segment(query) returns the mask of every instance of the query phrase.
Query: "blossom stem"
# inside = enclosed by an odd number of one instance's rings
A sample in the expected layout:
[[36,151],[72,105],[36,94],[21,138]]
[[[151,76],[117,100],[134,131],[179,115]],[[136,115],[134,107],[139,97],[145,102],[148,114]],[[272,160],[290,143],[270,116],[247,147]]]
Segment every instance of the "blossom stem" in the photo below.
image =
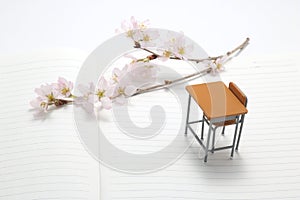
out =
[[[226,55],[229,56],[230,56],[238,51],[242,51],[249,43],[250,38],[246,38],[246,40],[241,44],[232,50],[227,52]],[[184,60],[189,61],[190,61],[198,63],[200,62],[212,60],[217,60],[217,59],[222,57],[224,55],[219,55],[219,56],[203,58],[204,59],[200,59],[188,58]],[[155,55],[154,59],[158,57],[163,57],[163,56],[156,53],[146,48],[142,47],[139,45],[137,46],[136,44],[135,48],[139,48],[140,49],[148,52],[154,55]],[[183,60],[182,58],[171,56],[173,57],[169,57],[169,59],[179,60]],[[138,59],[141,61],[144,59]]]
[[136,93],[135,93],[130,96],[133,96],[149,92],[156,90],[159,90],[170,86],[175,84],[176,83],[181,82],[185,82],[191,79],[192,78],[199,77],[197,76],[202,76],[210,72],[212,68],[210,67],[209,67],[205,69],[195,73],[176,79],[172,80],[165,80],[163,84],[160,84],[152,86],[142,89],[138,89]]
[[140,47],[138,48],[145,51],[146,51],[158,57],[160,57],[162,56],[158,54],[153,51],[150,50],[146,48]]
[[[199,77],[205,75],[211,71],[213,67],[208,67],[202,70],[177,79],[171,80],[165,80],[164,83],[155,85],[145,88],[138,88],[136,92],[130,96],[126,97],[130,97],[145,93],[163,89],[170,86],[180,82],[182,83],[187,81],[193,78]],[[52,103],[48,103],[48,105],[53,105],[59,106],[74,102],[74,98],[76,98],[77,97],[71,94],[69,98],[57,99],[53,102]],[[135,47],[153,54],[143,59],[139,59],[138,61],[145,61],[145,59],[152,60],[153,60],[159,57],[163,57],[164,56],[158,54],[153,51],[146,48],[139,46],[141,45],[136,45]],[[229,58],[231,56],[238,51],[242,51],[249,43],[249,38],[247,38],[244,42],[232,50],[226,53],[226,54]],[[214,61],[219,58],[223,57],[223,55],[219,55],[221,56],[210,57],[202,59],[185,59],[188,61],[192,61],[197,63],[212,60],[210,61]],[[170,59],[180,60],[184,60],[182,58],[176,57],[170,57]],[[119,94],[113,97],[110,97],[112,100],[120,96],[122,94]]]
[[[137,89],[137,92],[130,96],[133,96],[149,92],[156,90],[162,89],[179,82],[185,82],[193,78],[197,77],[202,76],[210,72],[212,69],[211,67],[207,67],[207,68],[195,73],[176,79],[172,80],[164,80],[166,81],[162,84],[160,84],[141,89]],[[229,57],[233,55],[232,54],[236,53],[237,51],[241,52],[249,43],[250,38],[246,38],[246,40],[241,44],[237,47],[230,51],[225,54]],[[186,59],[189,61],[193,61],[197,63],[210,60],[216,60],[219,58],[223,57],[223,55],[219,55],[221,56],[210,57],[202,59]],[[154,60],[157,57],[161,57],[161,55],[159,55],[145,48],[139,48],[153,54],[155,56]],[[171,57],[170,59],[182,60],[181,58],[175,57]]]
[[58,107],[59,106],[65,105],[69,103],[73,103],[74,101],[74,99],[72,98],[61,98],[63,99],[59,98],[57,98],[52,102],[47,104],[50,105],[54,105]]
[[250,38],[246,38],[246,40],[241,44],[237,47],[231,51],[227,52],[227,56],[229,56],[233,54],[238,51],[241,51],[242,50],[249,44]]

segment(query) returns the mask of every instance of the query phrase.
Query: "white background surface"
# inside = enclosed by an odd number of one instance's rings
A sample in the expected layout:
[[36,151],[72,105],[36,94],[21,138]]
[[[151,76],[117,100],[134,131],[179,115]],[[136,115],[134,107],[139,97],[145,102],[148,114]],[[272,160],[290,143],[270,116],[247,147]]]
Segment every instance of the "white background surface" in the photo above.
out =
[[89,52],[96,48],[101,43],[115,34],[115,29],[119,27],[122,20],[135,16],[139,20],[150,19],[152,27],[163,28],[181,31],[201,45],[211,56],[221,54],[233,48],[247,37],[251,37],[251,44],[248,48],[246,55],[280,53],[300,52],[300,1],[292,0],[279,1],[277,0],[269,1],[253,0],[249,1],[233,0],[224,1],[220,0],[205,1],[187,0],[150,0],[146,1],[134,0],[119,1],[115,0],[98,1],[88,0],[45,0],[41,1],[35,0],[0,0],[0,54],[12,54],[51,48],[77,48]]
[[[300,1],[226,0],[201,1],[193,0],[135,0],[83,1],[51,0],[0,0],[0,55],[22,53],[52,48],[75,48],[90,52],[103,42],[114,35],[114,31],[124,19],[128,19],[132,15],[139,19],[150,19],[153,27],[182,31],[188,36],[197,42],[212,56],[224,53],[242,42],[247,37],[251,37],[251,44],[241,56],[264,54],[300,52]],[[147,177],[146,183],[141,179],[117,175],[111,179],[117,189],[124,189],[123,192],[108,192],[119,197],[139,195],[146,190],[145,197],[158,195],[170,196],[170,199],[179,198],[185,199],[192,196],[196,199],[200,196],[206,199],[212,198],[239,199],[246,197],[250,199],[293,199],[299,199],[299,126],[299,96],[293,91],[299,91],[297,58],[282,61],[263,60],[253,67],[252,62],[242,66],[249,67],[241,71],[233,70],[229,73],[223,73],[226,80],[234,80],[241,84],[251,99],[247,124],[243,131],[243,150],[228,162],[228,152],[209,157],[208,167],[198,157],[198,145],[196,151],[186,154],[186,159],[166,172]],[[17,101],[18,97],[26,99],[27,95],[33,95],[33,88],[49,77],[54,77],[63,72],[55,70],[61,65],[56,65],[52,68],[34,66],[30,64],[21,67],[29,66],[30,70],[17,70],[19,66],[2,67],[3,73],[1,93],[11,98],[0,98],[5,103],[0,103],[3,115],[2,120],[6,126],[0,127],[6,131],[0,131],[6,138],[13,138],[13,142],[17,141],[20,149],[16,156],[33,158],[54,148],[61,153],[63,148],[69,148],[68,143],[56,149],[57,136],[67,137],[69,132],[62,129],[54,133],[57,128],[47,121],[50,132],[46,132],[47,138],[40,138],[40,132],[31,130],[32,121],[28,122],[29,126],[23,127],[27,121],[19,120],[15,123],[16,119],[25,116],[28,121],[31,119],[27,112],[28,106],[27,101]],[[40,163],[23,167],[16,158],[14,168],[7,167],[5,161],[1,164],[9,175],[8,179],[16,179],[21,177],[21,185],[16,181],[9,185],[3,183],[0,187],[4,199],[33,199],[32,196],[50,198],[54,195],[65,197],[67,190],[75,196],[77,188],[67,184],[50,184],[53,179],[49,178],[34,182],[30,179],[23,179],[24,173],[13,173],[13,171],[37,169],[36,175],[44,173]],[[37,145],[22,145],[45,139],[52,141],[48,149],[37,151]],[[52,117],[52,124],[58,123],[62,118]],[[186,177],[196,177],[185,186]],[[80,156],[72,156],[76,162],[82,161]],[[35,136],[40,139],[23,139],[23,133],[28,138]],[[60,165],[49,172],[60,172]],[[64,112],[61,110],[53,115],[63,116]],[[6,158],[12,154],[5,154],[2,149],[2,157]],[[75,73],[70,68],[63,73]],[[280,126],[286,121],[292,126]],[[61,177],[56,177],[54,181],[61,182]],[[279,114],[284,116],[280,118],[271,118]],[[11,152],[17,151],[13,148],[6,148]],[[291,114],[287,110],[293,113],[294,119],[289,118]],[[156,190],[158,179],[161,184]],[[24,190],[28,196],[21,195]],[[115,184],[123,181],[123,185]],[[176,179],[166,178],[176,176]],[[37,122],[37,126],[43,126]],[[52,191],[57,189],[58,193]],[[236,173],[226,173],[231,171]]]

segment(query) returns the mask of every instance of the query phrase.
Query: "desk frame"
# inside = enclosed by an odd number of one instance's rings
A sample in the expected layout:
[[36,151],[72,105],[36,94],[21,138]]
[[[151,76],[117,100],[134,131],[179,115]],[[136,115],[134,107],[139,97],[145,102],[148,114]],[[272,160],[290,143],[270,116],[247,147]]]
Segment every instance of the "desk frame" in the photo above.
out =
[[[242,115],[241,120],[241,121],[239,119],[241,114],[236,115],[227,117],[215,118],[209,120],[209,121],[206,119],[204,113],[202,120],[193,121],[189,121],[190,108],[191,100],[191,96],[189,93],[188,101],[188,105],[186,122],[185,135],[187,134],[188,129],[190,130],[203,149],[205,150],[204,162],[207,162],[208,152],[212,152],[231,148],[231,157],[233,157],[238,127],[238,124],[241,122],[241,126],[239,134],[238,143],[239,141],[244,120],[244,114]],[[213,123],[226,121],[229,120],[233,120],[231,119],[236,119],[236,123],[233,141],[232,144],[233,145],[216,148],[214,148],[214,144],[213,143],[213,148],[209,150],[209,147],[211,134],[213,127]],[[202,126],[201,135],[203,137],[204,126],[204,122],[205,122],[209,125],[209,129],[207,139],[206,145],[203,144],[203,138],[200,139],[190,125],[191,124],[199,123],[202,122]]]

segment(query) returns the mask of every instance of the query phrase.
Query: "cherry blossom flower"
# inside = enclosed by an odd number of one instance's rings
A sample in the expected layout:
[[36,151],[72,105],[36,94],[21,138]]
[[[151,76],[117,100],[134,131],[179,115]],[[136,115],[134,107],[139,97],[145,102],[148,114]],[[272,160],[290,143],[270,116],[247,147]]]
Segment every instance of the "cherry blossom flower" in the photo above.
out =
[[131,85],[127,85],[121,82],[115,86],[114,89],[114,93],[113,97],[115,97],[115,101],[120,104],[124,104],[126,102],[126,98],[129,97],[135,93],[137,89],[135,86]]
[[212,75],[216,75],[218,71],[217,72],[217,67],[215,63],[216,62],[214,62],[210,60],[203,62],[205,63],[207,67],[211,68],[211,73]]
[[95,95],[96,95],[96,99],[99,101],[100,105],[97,106],[99,110],[100,109],[102,108],[107,109],[111,109],[112,105],[112,102],[110,98],[113,94],[113,89],[105,79],[106,78],[102,77],[101,78],[98,83]]
[[39,95],[43,100],[47,100],[48,102],[52,102],[54,101],[57,96],[58,98],[59,93],[55,90],[55,84],[47,84],[45,85],[41,85],[40,88],[36,88],[35,91],[35,93]]
[[177,37],[171,37],[171,39],[165,43],[165,49],[166,49],[163,54],[164,57],[168,58],[172,56],[173,55],[181,59],[185,59],[189,56],[193,49],[193,45],[191,44],[187,44],[183,33],[182,33]]
[[55,84],[48,84],[44,85],[41,85],[40,88],[36,88],[35,91],[35,92],[38,96],[37,98],[30,102],[30,105],[34,108],[38,109],[42,109],[45,111],[47,110],[49,105],[56,104],[57,102],[57,98],[59,94],[55,88]]
[[215,61],[216,67],[216,68],[220,73],[220,71],[224,71],[225,69],[224,64],[225,66],[225,64],[228,60],[228,56],[226,55],[224,56],[223,56],[219,58]]
[[208,60],[210,61],[206,61],[208,67],[211,67],[212,70],[211,71],[212,74],[215,75],[220,72],[224,71],[225,70],[224,65],[227,62],[228,58],[227,56],[223,56],[219,58],[218,58],[214,61]]
[[112,94],[111,99],[114,99],[117,103],[122,104],[126,103],[125,102],[125,98],[132,95],[136,90],[136,87],[132,85],[132,79],[131,66],[135,64],[140,62],[133,62],[133,63],[125,65],[121,70],[118,68],[114,68],[113,72],[112,73],[112,77],[110,82],[111,86]]
[[132,81],[140,81],[145,82],[154,81],[157,77],[159,69],[160,68],[156,65],[155,64],[146,62],[147,63],[141,62],[135,62],[137,63],[132,63],[129,68]]
[[80,84],[78,85],[78,89],[82,94],[84,96],[80,96],[74,99],[74,103],[77,105],[82,106],[86,111],[90,113],[94,112],[94,106],[96,98],[94,98],[95,87],[94,83],[90,82],[87,86],[82,84]]
[[119,83],[122,78],[124,82],[126,76],[128,79],[128,69],[129,65],[125,65],[121,70],[118,68],[114,68],[112,72],[112,76],[110,82],[110,84],[115,84]]
[[117,29],[116,31],[117,33],[124,32],[125,32],[127,37],[132,38],[133,38],[135,34],[139,34],[139,32],[144,30],[146,29],[148,24],[149,24],[149,20],[148,20],[141,22],[138,21],[132,16],[129,21],[124,20],[121,25],[121,30]]
[[158,58],[158,59],[162,61],[166,61],[172,56],[172,52],[169,50],[164,50],[162,56]]
[[145,30],[135,32],[137,33],[133,35],[133,40],[140,43],[139,44],[139,45],[144,48],[147,47],[155,47],[155,45],[156,45],[154,41],[159,38],[159,34],[158,31],[153,30],[149,29],[145,29]]
[[47,101],[45,101],[39,96],[40,97],[36,97],[34,100],[30,101],[30,105],[35,109],[38,111],[46,111],[48,108],[48,103],[45,102]]
[[59,76],[58,81],[56,85],[56,88],[62,97],[70,97],[72,95],[71,92],[73,88],[73,83],[70,81],[68,81],[64,78],[60,77]]
[[121,30],[117,29],[116,32],[119,33],[121,32],[125,32],[127,37],[131,38],[134,42],[136,47],[154,47],[155,45],[154,40],[156,40],[159,36],[159,35],[158,31],[149,29],[147,27],[149,23],[149,20],[146,20],[142,22],[138,21],[133,17],[132,18],[131,16],[130,21],[123,21],[121,25]]

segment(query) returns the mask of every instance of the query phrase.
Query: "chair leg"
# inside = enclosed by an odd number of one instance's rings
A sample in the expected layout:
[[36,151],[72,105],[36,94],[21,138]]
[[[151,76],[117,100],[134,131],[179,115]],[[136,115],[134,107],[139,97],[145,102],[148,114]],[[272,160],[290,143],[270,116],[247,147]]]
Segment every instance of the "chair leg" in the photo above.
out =
[[245,115],[243,115],[241,119],[241,124],[238,137],[236,148],[236,150],[238,150],[240,139],[242,131],[244,120]]
[[225,126],[223,126],[222,133],[220,134],[224,135],[225,131]]
[[212,148],[211,152],[214,153],[215,145],[215,135],[217,127],[213,128],[213,133],[212,144]]
[[203,140],[204,128],[204,115],[203,113],[202,124],[201,136],[201,140]]
[[210,122],[209,127],[209,129],[208,134],[206,147],[205,152],[204,162],[207,162],[208,153],[210,138],[212,129],[212,125]]

